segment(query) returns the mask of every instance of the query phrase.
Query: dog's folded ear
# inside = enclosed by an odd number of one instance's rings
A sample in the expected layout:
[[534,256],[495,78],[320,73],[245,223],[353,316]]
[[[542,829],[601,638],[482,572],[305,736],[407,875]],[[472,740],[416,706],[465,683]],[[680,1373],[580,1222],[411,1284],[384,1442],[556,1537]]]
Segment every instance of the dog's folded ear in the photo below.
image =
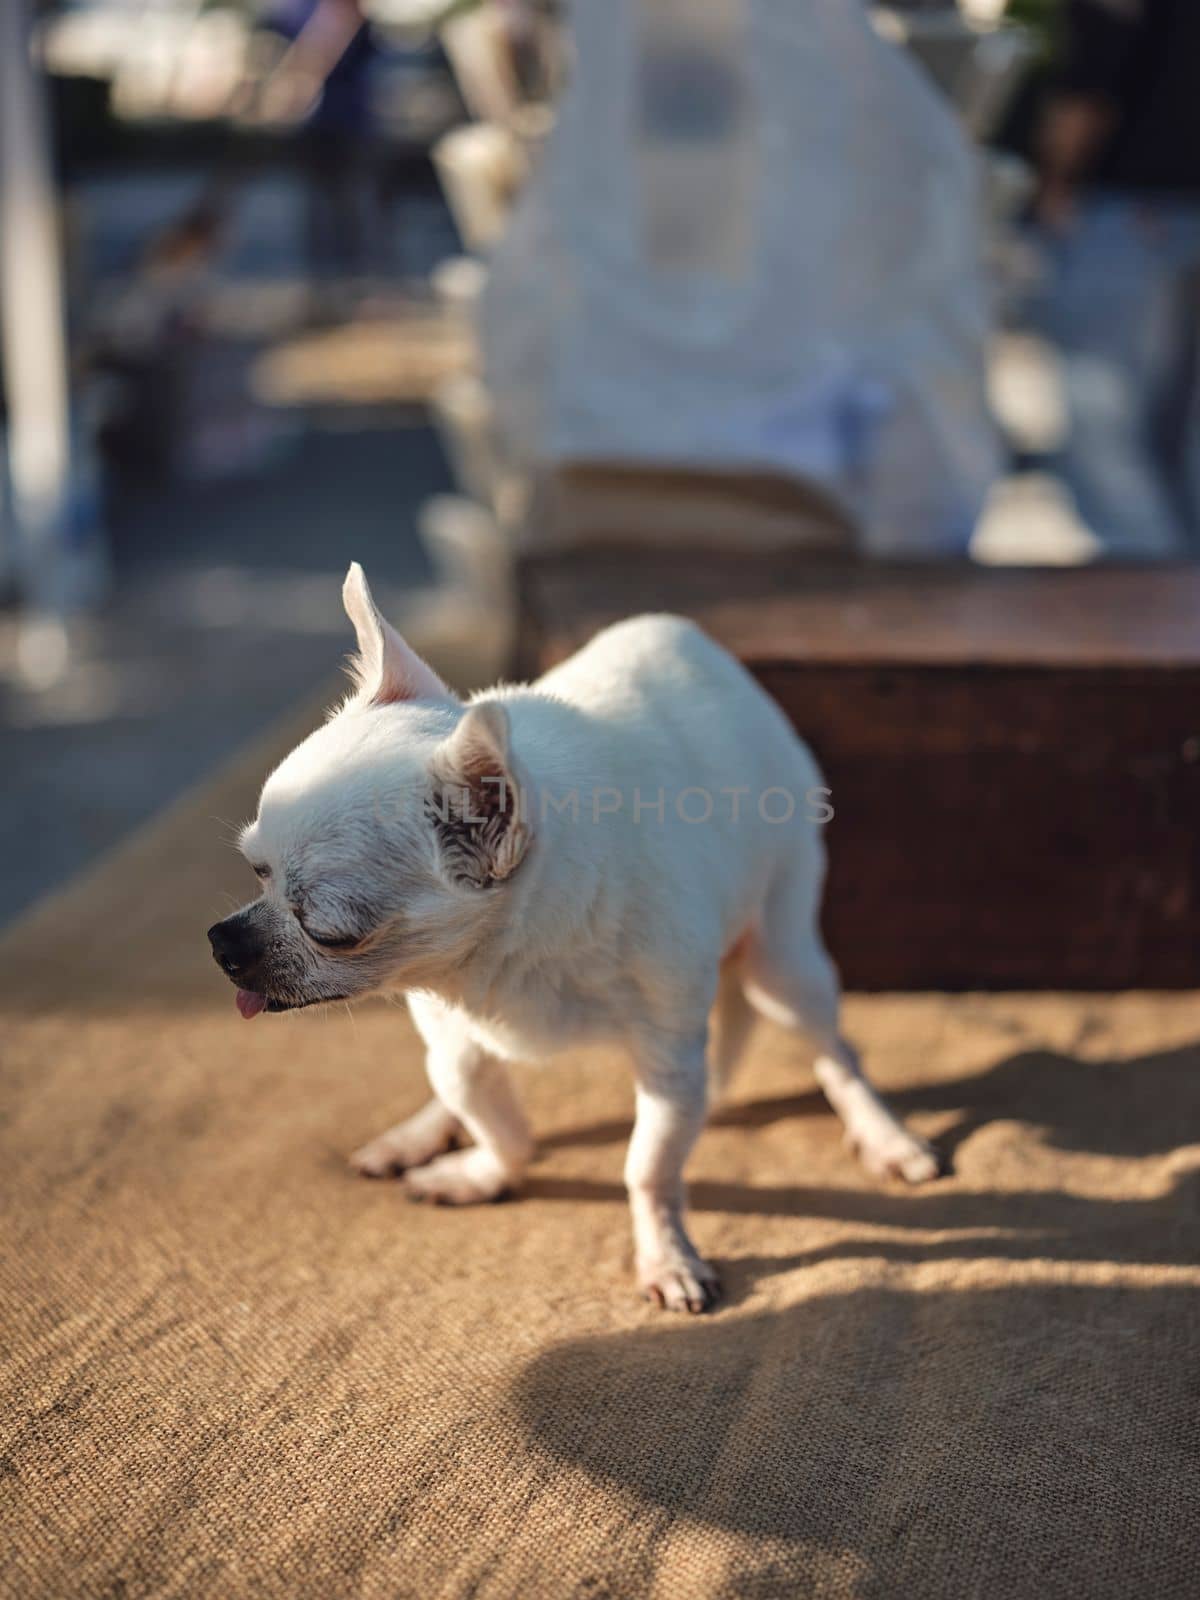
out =
[[406,643],[382,616],[373,599],[361,566],[356,561],[350,565],[343,588],[343,606],[357,634],[358,653],[349,663],[357,688],[355,702],[364,705],[382,705],[414,700],[451,700],[455,697],[438,676]]
[[468,707],[455,730],[438,751],[431,766],[432,790],[428,810],[437,830],[446,867],[454,879],[481,888],[509,877],[522,860],[529,843],[529,826],[523,813],[521,776],[509,746],[509,720],[502,703],[483,700]]

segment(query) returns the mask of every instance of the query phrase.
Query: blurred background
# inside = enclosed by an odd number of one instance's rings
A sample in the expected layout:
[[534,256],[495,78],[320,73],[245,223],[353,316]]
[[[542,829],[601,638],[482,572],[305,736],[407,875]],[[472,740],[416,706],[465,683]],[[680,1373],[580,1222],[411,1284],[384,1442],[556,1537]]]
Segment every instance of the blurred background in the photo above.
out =
[[625,535],[634,567],[639,543],[808,550],[825,561],[1051,565],[1190,560],[1200,534],[1196,334],[1200,318],[1200,36],[1194,0],[979,0],[869,6],[850,0],[4,0],[0,28],[0,817],[5,842],[0,919],[9,920],[326,682],[349,641],[337,596],[348,560],[362,560],[382,605],[400,626],[466,639],[497,672],[514,658],[520,559]]

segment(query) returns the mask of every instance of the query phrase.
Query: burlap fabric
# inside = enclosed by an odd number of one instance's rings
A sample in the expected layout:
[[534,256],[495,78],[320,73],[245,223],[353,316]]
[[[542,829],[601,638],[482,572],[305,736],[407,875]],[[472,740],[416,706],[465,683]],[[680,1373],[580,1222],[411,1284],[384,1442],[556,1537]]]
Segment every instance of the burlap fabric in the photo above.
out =
[[847,1156],[795,1042],[763,1030],[727,1110],[700,1143],[692,1167],[695,1233],[724,1271],[729,1301],[715,1318],[674,1320],[634,1297],[620,1173],[631,1102],[623,1064],[597,1055],[521,1076],[543,1149],[524,1199],[465,1212],[406,1205],[398,1186],[354,1178],[344,1153],[422,1099],[420,1058],[404,1011],[384,1005],[242,1023],[206,949],[204,927],[249,888],[224,826],[245,816],[270,752],[263,748],[24,921],[0,947],[3,990],[2,1544],[0,1591],[18,1598],[180,1596],[557,1600],[561,1597],[1133,1597],[1166,1600],[1200,1593],[1199,999],[1191,996],[855,998],[848,1019],[881,1081],[920,1128],[953,1152],[956,1175],[919,1193],[873,1187]]

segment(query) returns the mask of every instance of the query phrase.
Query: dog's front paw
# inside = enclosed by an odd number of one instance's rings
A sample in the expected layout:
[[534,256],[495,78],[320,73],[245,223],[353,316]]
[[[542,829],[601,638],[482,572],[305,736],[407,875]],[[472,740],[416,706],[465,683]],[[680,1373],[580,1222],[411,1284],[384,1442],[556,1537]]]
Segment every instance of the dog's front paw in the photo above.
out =
[[349,1162],[354,1171],[364,1177],[384,1179],[399,1176],[410,1166],[416,1163],[406,1158],[406,1153],[397,1147],[393,1135],[386,1134],[370,1141],[351,1154]]
[[443,1205],[467,1205],[495,1201],[512,1192],[514,1179],[491,1154],[476,1147],[441,1156],[407,1173],[404,1182],[407,1195],[414,1200]]
[[694,1253],[680,1251],[639,1264],[638,1279],[645,1298],[668,1310],[701,1313],[711,1310],[718,1302],[721,1292],[718,1274],[712,1266]]
[[458,1121],[436,1102],[431,1102],[418,1113],[362,1146],[350,1156],[350,1166],[362,1176],[373,1178],[390,1178],[428,1162],[454,1145],[461,1131]]
[[874,1134],[868,1138],[856,1138],[848,1134],[847,1142],[870,1174],[879,1180],[898,1179],[913,1185],[928,1182],[938,1177],[942,1169],[938,1155],[928,1143],[902,1126],[897,1126],[881,1134]]

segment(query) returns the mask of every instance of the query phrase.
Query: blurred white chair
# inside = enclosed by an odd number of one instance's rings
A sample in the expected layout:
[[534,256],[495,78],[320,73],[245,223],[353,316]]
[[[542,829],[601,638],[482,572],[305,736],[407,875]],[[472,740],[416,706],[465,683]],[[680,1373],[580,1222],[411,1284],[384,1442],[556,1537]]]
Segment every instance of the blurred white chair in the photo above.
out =
[[493,441],[493,409],[490,397],[482,381],[475,374],[458,374],[437,385],[431,397],[432,415],[457,484],[462,493],[486,507],[493,508],[495,489],[503,470]]
[[528,160],[522,143],[508,128],[492,123],[474,123],[453,130],[435,143],[432,153],[434,167],[465,246],[471,251],[485,251],[503,232],[514,200],[528,173]]
[[520,90],[504,17],[498,9],[486,4],[444,23],[440,30],[440,37],[464,103],[472,117],[481,122],[506,123],[520,104]]
[[[468,618],[489,640],[498,624],[506,646],[514,617],[512,581],[513,557],[531,492],[526,476],[514,470],[497,443],[492,398],[477,370],[448,377],[431,395],[430,409],[460,494],[430,498],[418,513],[418,529],[439,581],[438,600],[448,626]],[[550,106],[523,100],[504,17],[483,6],[442,26],[441,38],[466,107],[476,121],[449,132],[432,149],[434,167],[467,252],[485,254],[505,230],[516,197],[528,177],[532,162],[554,120]],[[464,331],[476,334],[479,304],[487,278],[487,265],[469,255],[444,260],[430,277],[434,296]]]
[[422,598],[418,615],[423,636],[468,644],[481,663],[481,679],[489,679],[502,672],[511,655],[516,619],[513,545],[486,508],[459,495],[436,495],[425,502],[417,516],[417,531],[434,569],[436,586],[433,596]]
[[418,534],[441,583],[486,607],[512,600],[512,545],[487,509],[461,496],[443,494],[431,497],[421,507],[417,517]]
[[483,262],[470,256],[453,256],[445,259],[436,266],[430,275],[430,285],[437,301],[447,313],[460,320],[462,325],[473,326],[476,309],[487,278],[487,268]]

